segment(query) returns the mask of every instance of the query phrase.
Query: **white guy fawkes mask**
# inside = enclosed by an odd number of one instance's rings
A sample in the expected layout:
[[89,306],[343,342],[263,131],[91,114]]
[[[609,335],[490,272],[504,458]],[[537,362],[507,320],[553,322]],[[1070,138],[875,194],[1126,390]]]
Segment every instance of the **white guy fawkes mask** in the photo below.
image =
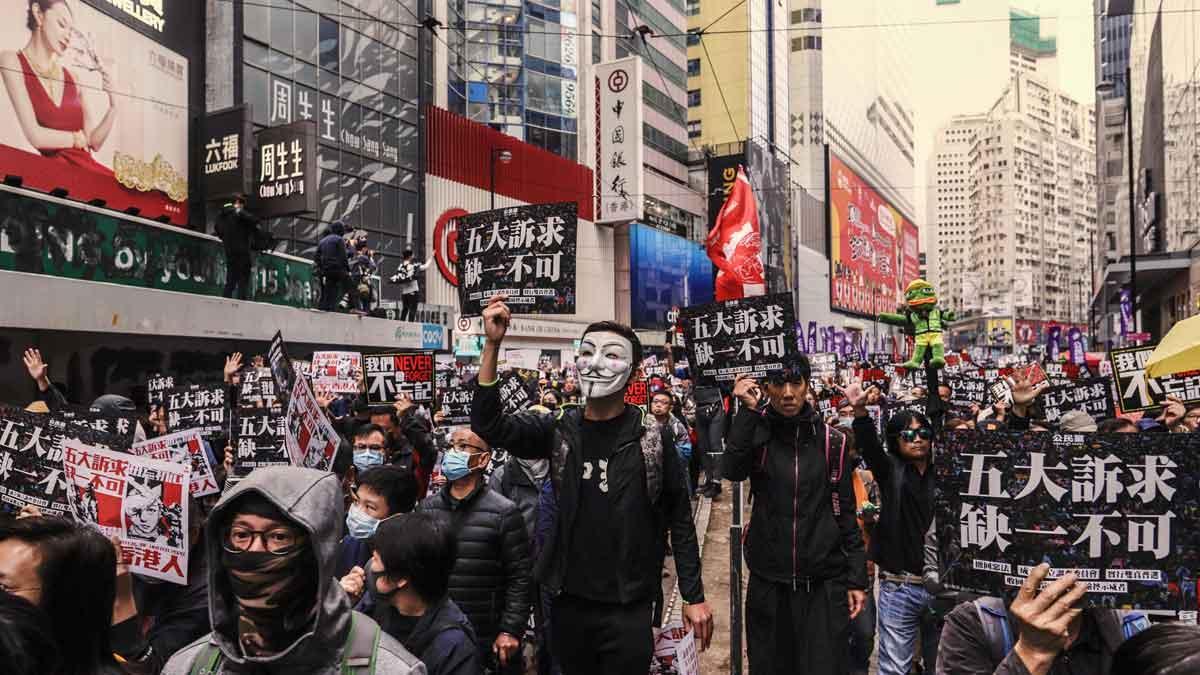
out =
[[621,391],[630,377],[633,348],[632,344],[627,338],[610,331],[597,331],[586,334],[582,339],[576,359],[576,365],[582,392],[586,398],[601,398],[612,395]]

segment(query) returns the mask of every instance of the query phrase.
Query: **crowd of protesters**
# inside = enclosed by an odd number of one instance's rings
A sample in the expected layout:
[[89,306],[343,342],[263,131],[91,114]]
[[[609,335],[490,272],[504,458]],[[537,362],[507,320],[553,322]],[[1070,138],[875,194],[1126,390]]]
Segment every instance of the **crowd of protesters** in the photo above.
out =
[[[425,409],[404,395],[390,407],[370,407],[365,395],[317,396],[342,441],[329,471],[292,467],[259,468],[210,497],[189,499],[187,584],[171,584],[140,576],[121,563],[120,546],[91,528],[26,507],[0,516],[0,662],[15,675],[371,673],[633,673],[647,673],[664,611],[663,562],[672,555],[684,622],[706,650],[715,627],[705,594],[693,515],[696,499],[720,499],[722,479],[749,482],[751,516],[743,547],[750,578],[744,603],[749,673],[866,673],[874,655],[880,674],[1200,673],[1195,626],[1147,624],[1142,616],[1080,605],[1085,589],[1071,574],[1049,582],[1047,567],[1036,567],[1013,598],[948,605],[929,555],[934,516],[934,448],[943,429],[1195,432],[1200,409],[1170,399],[1155,418],[1101,420],[1070,412],[1054,425],[1040,418],[1039,387],[1018,373],[1010,381],[1011,400],[986,407],[954,406],[951,386],[891,388],[862,382],[851,363],[836,377],[814,378],[807,357],[796,355],[765,381],[742,376],[727,390],[692,386],[686,366],[653,380],[644,406],[627,404],[625,394],[643,359],[643,346],[631,328],[604,321],[586,328],[572,367],[542,369],[528,410],[506,415],[497,383],[510,312],[499,297],[484,312],[485,345],[473,377],[451,385],[475,388],[469,424],[447,426],[443,411]],[[68,400],[36,348],[25,352],[36,400],[28,409],[52,413]],[[107,394],[93,408],[139,414],[138,435],[149,439],[166,433],[165,410]],[[997,646],[982,617],[984,608],[1001,616],[1012,640]],[[210,451],[222,483],[233,472],[234,448]],[[244,357],[232,354],[222,374],[234,397]],[[878,431],[872,405],[920,403],[892,414]],[[325,274],[331,288],[341,284],[340,273]]]

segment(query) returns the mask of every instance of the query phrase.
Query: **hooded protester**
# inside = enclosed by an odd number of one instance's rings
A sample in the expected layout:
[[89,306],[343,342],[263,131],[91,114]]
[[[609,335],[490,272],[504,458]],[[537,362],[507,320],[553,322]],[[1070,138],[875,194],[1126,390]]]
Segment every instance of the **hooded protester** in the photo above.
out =
[[11,675],[42,675],[59,672],[59,646],[55,643],[48,618],[44,612],[27,600],[11,593],[0,593],[0,663],[5,664],[5,672]]
[[224,493],[211,514],[206,529],[207,552],[214,564],[209,567],[209,610],[213,631],[174,655],[163,670],[164,675],[220,675],[336,675],[340,673],[425,674],[424,666],[368,617],[353,611],[347,596],[332,574],[341,527],[342,495],[336,475],[292,466],[259,468]]
[[344,236],[346,232],[345,224],[339,219],[331,224],[326,235],[320,239],[314,259],[314,270],[320,275],[322,282],[320,301],[320,309],[324,311],[335,311],[349,287],[350,271],[347,245]]

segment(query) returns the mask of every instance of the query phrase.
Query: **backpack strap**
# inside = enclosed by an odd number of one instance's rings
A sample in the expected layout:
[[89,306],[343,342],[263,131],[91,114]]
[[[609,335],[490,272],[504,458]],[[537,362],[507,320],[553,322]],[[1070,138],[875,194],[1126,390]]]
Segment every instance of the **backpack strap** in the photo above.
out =
[[372,619],[358,612],[352,612],[351,617],[352,621],[350,630],[343,653],[341,669],[341,675],[373,675],[375,671],[377,652],[381,634],[380,626]]
[[216,675],[220,670],[221,665],[223,661],[223,654],[217,645],[212,640],[201,646],[200,650],[193,662],[188,675]]
[[663,457],[662,426],[651,416],[642,412],[643,432],[640,442],[641,452],[644,459],[647,496],[652,504],[658,504],[663,489]]
[[[825,451],[829,476],[833,512],[835,517],[841,517],[840,490],[840,483],[844,470],[844,464],[847,441],[846,435],[832,430],[828,424],[823,424],[825,432]],[[831,436],[840,436],[840,444],[836,452],[837,457],[835,463],[833,449],[836,439],[831,442]]]
[[1015,644],[1015,637],[1003,599],[990,596],[983,596],[972,601],[982,625],[986,642],[989,647],[994,665],[1002,663]]

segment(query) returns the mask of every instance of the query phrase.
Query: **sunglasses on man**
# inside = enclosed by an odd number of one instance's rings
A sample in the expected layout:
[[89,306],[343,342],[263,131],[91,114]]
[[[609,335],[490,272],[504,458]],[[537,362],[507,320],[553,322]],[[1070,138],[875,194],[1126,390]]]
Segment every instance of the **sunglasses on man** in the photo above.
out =
[[905,429],[900,432],[900,438],[907,442],[914,442],[919,438],[925,440],[931,440],[933,436],[933,433],[931,429],[927,427],[921,427],[916,429]]

